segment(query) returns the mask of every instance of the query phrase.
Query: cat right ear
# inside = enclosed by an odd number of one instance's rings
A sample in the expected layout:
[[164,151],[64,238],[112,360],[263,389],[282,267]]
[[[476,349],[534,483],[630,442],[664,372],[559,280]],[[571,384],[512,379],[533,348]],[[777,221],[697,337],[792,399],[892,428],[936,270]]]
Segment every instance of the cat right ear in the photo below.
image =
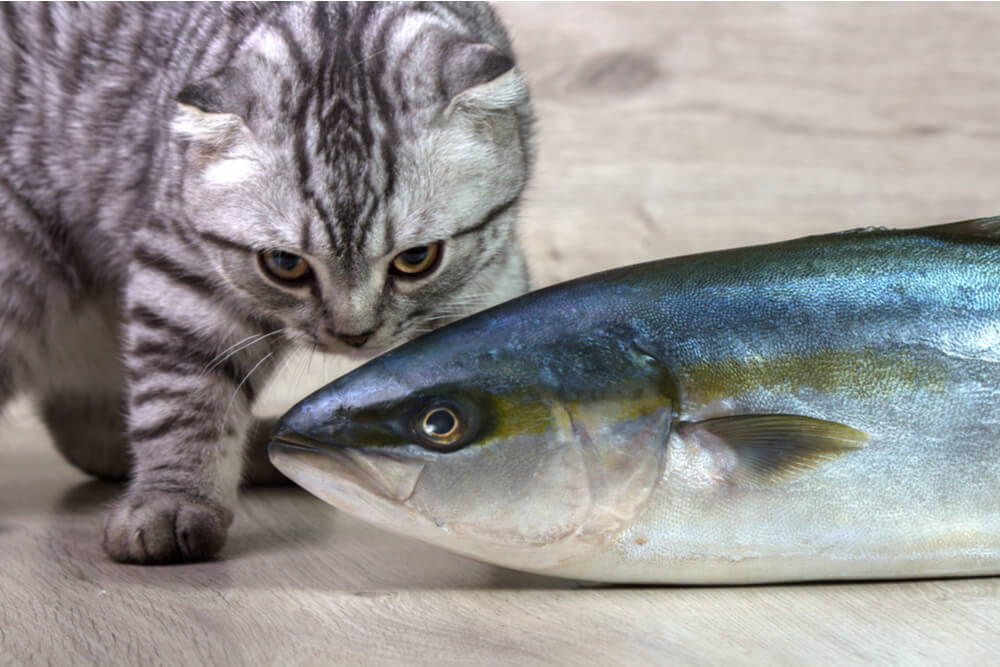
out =
[[455,45],[448,49],[441,61],[441,79],[444,89],[450,100],[448,107],[449,112],[456,107],[464,107],[494,110],[511,108],[525,102],[529,96],[526,83],[509,55],[489,44],[466,42]]

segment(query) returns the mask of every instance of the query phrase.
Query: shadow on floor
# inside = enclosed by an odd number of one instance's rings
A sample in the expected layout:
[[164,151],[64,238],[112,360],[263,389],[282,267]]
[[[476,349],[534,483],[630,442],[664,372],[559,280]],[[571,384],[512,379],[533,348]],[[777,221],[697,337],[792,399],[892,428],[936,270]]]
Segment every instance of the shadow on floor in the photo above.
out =
[[70,487],[59,499],[53,510],[67,514],[83,514],[104,509],[124,491],[124,484],[98,481],[99,480],[88,480]]

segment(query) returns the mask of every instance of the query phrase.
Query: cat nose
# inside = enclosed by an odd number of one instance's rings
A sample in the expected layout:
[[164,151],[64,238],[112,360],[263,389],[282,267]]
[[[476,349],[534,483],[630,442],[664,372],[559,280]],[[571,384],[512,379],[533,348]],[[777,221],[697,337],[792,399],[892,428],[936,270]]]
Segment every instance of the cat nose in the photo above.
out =
[[337,335],[338,338],[345,343],[353,347],[361,347],[369,339],[373,332],[369,331],[358,335]]

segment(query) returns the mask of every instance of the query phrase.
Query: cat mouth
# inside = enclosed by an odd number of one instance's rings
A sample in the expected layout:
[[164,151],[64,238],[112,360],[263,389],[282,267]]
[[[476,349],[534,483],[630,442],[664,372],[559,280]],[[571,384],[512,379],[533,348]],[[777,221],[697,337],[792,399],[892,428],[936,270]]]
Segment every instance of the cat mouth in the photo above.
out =
[[307,334],[310,341],[314,346],[325,352],[347,354],[359,352],[366,355],[381,350],[385,347],[378,334],[383,324],[380,323],[374,327],[361,333],[339,332],[329,327],[321,328],[314,332]]
[[370,338],[372,332],[355,335],[343,335],[337,336],[341,341],[352,347],[359,348],[363,346]]

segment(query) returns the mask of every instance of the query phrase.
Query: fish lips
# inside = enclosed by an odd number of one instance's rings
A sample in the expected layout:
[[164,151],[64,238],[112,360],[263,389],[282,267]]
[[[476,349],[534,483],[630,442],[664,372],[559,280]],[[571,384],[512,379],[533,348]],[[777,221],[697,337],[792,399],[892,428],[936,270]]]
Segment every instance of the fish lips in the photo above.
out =
[[355,485],[392,501],[403,503],[412,496],[424,467],[423,462],[401,459],[374,447],[361,449],[324,443],[290,430],[282,430],[279,424],[268,446],[269,459],[278,470],[297,483],[301,483],[303,469],[308,469],[311,477],[319,474],[335,485],[338,480],[348,481]]

